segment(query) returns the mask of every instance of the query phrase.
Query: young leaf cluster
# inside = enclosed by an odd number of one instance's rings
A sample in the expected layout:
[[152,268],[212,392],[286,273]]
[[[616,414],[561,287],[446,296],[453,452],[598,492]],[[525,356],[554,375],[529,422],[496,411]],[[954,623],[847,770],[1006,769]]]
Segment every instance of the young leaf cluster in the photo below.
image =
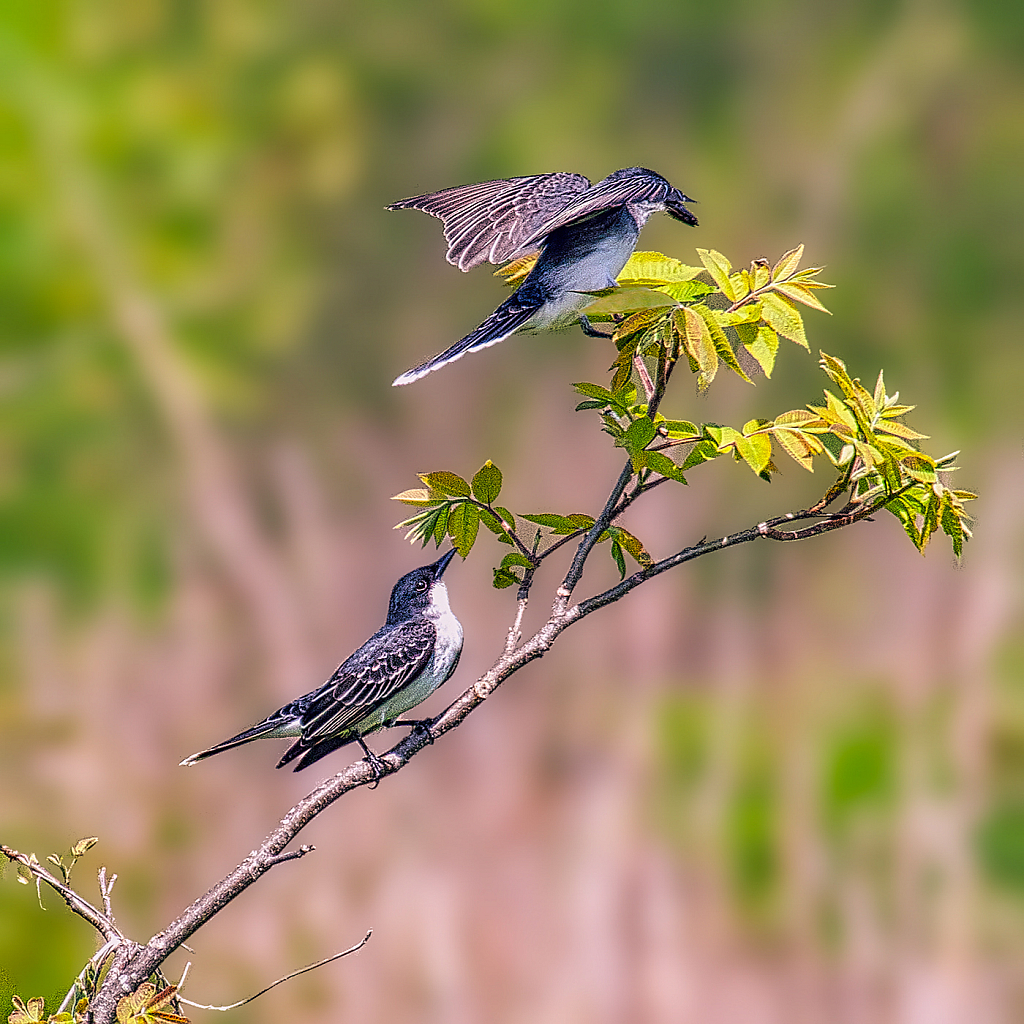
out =
[[[767,481],[778,470],[773,458],[779,450],[811,473],[818,457],[838,473],[826,503],[849,491],[847,514],[860,516],[883,506],[899,518],[916,547],[923,551],[933,533],[940,529],[950,537],[957,557],[970,533],[964,503],[975,495],[946,487],[937,474],[951,471],[953,456],[937,460],[920,450],[918,442],[927,438],[902,421],[912,407],[887,394],[881,372],[873,393],[850,376],[841,360],[822,352],[819,363],[835,388],[824,392],[824,402],[745,423],[742,428],[667,417],[660,409],[676,364],[684,359],[697,378],[698,392],[708,389],[722,364],[749,383],[735,350],[740,344],[769,377],[773,370],[781,336],[809,350],[800,305],[827,312],[814,291],[831,286],[816,280],[821,268],[799,269],[804,246],[797,246],[772,265],[761,259],[738,271],[717,251],[698,249],[702,267],[689,266],[655,251],[635,253],[619,277],[620,288],[606,290],[586,312],[589,320],[614,324],[610,339],[617,349],[608,386],[582,381],[573,386],[583,398],[576,411],[597,411],[604,431],[629,457],[629,489],[622,494],[598,539],[610,542],[610,554],[623,577],[627,553],[643,568],[653,562],[642,542],[614,522],[635,499],[668,479],[685,485],[687,471],[727,453]],[[447,535],[464,558],[473,546],[480,522],[512,549],[494,570],[495,587],[527,586],[540,562],[563,544],[593,529],[596,517],[583,512],[517,514],[494,504],[503,483],[500,471],[488,461],[470,482],[448,471],[421,475],[427,487],[404,492],[395,498],[422,510],[400,524],[410,539],[439,544]],[[524,279],[536,258],[528,255],[497,272],[513,284]],[[530,537],[522,532],[526,521],[540,528]]]
[[[550,513],[516,514],[495,503],[501,491],[503,478],[501,471],[489,459],[469,482],[455,473],[444,471],[420,474],[420,479],[427,486],[401,492],[392,499],[420,509],[415,515],[397,524],[396,529],[406,529],[406,536],[411,542],[420,541],[423,547],[432,540],[438,547],[447,536],[464,559],[476,542],[481,523],[501,542],[516,549],[504,556],[494,573],[494,586],[499,589],[523,583],[526,573],[531,573],[552,550],[590,530],[595,524],[594,517],[582,513],[560,514]],[[640,565],[650,564],[651,560],[642,543],[621,526],[609,526],[599,540],[611,542],[610,555],[624,577],[626,552]],[[525,523],[532,523],[537,529],[529,528],[530,536],[524,536]]]

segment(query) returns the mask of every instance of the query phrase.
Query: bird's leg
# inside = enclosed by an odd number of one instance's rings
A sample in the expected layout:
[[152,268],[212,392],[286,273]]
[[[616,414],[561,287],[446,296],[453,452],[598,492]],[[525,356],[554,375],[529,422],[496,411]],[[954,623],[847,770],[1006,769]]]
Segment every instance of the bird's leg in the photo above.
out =
[[414,732],[418,731],[423,733],[430,744],[434,743],[434,738],[429,728],[432,724],[432,720],[428,719],[426,720],[396,720],[390,723],[391,726],[408,726],[412,728]]
[[614,332],[609,333],[597,330],[591,323],[589,319],[585,314],[581,314],[579,321],[581,328],[586,336],[607,339],[611,337]]
[[361,747],[374,775],[375,780],[373,786],[374,789],[378,785],[380,780],[386,772],[386,764],[379,756],[367,746],[361,736],[357,735],[356,739]]

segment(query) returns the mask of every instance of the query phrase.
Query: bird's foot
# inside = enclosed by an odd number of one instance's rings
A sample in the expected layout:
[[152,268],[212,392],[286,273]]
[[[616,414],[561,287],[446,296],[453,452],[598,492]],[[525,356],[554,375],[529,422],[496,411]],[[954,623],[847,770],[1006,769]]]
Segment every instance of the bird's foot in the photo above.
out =
[[383,759],[366,745],[361,736],[356,736],[357,740],[361,747],[364,753],[364,759],[369,765],[374,777],[374,781],[371,788],[377,788],[381,779],[387,772],[387,766]]
[[412,728],[413,732],[421,732],[425,737],[429,744],[434,743],[434,737],[430,729],[433,720],[399,720],[391,723],[396,726],[408,726]]
[[612,337],[612,333],[600,331],[594,328],[587,316],[584,313],[579,320],[580,326],[584,334],[590,337],[601,338],[606,339]]

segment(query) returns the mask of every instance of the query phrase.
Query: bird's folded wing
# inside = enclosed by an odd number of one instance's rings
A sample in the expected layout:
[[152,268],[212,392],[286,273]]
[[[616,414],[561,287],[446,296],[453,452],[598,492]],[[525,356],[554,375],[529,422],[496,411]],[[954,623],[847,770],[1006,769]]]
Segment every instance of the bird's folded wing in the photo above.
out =
[[532,233],[523,238],[521,245],[527,251],[553,231],[606,210],[633,202],[663,202],[671,188],[665,180],[655,176],[636,175],[630,177],[607,179],[597,183],[552,214],[550,218],[536,226]]
[[383,629],[347,660],[324,686],[310,696],[301,716],[303,744],[336,734],[356,723],[386,702],[425,669],[433,652],[436,636],[435,627],[429,621],[422,620],[415,622],[407,622],[391,629]]
[[464,272],[486,261],[499,265],[521,253],[524,240],[537,234],[537,229],[591,187],[586,176],[569,172],[554,173],[509,178],[456,187],[399,201],[386,208],[392,210],[410,208],[422,211],[443,220],[445,237],[449,244],[446,259]]

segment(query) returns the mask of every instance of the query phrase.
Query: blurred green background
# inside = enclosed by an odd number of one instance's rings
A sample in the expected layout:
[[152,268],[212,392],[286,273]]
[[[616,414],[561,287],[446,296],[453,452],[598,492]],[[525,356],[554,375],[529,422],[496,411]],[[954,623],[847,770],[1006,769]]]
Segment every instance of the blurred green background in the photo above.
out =
[[[710,3],[677,0],[338,4],[314,0],[2,2],[0,13],[0,813],[4,842],[42,857],[90,834],[101,838],[74,876],[88,897],[100,862],[119,875],[113,907],[130,935],[143,941],[249,851],[317,777],[274,772],[275,745],[257,744],[187,771],[176,762],[318,684],[381,620],[393,579],[424,559],[390,530],[402,510],[386,500],[425,470],[502,466],[509,506],[520,511],[598,509],[620,461],[575,404],[569,381],[600,379],[610,355],[580,332],[511,340],[397,392],[391,378],[469,331],[504,294],[483,268],[464,277],[445,262],[439,223],[382,207],[403,196],[476,180],[565,168],[596,178],[624,165],[649,165],[698,200],[699,230],[655,217],[641,243],[694,263],[694,245],[720,249],[738,265],[806,243],[808,263],[825,264],[832,318],[808,313],[809,338],[870,383],[882,366],[936,455],[962,447],[960,485],[982,491],[976,534],[958,571],[940,542],[921,560],[891,518],[797,546],[741,548],[669,574],[579,627],[400,777],[342,801],[308,830],[317,854],[274,872],[195,937],[189,997],[228,1003],[375,930],[362,953],[281,987],[235,1015],[247,1021],[641,1022],[1003,1022],[1024,1014],[1024,643],[1021,639],[1024,176],[1024,7],[1014,0]],[[789,465],[770,488],[741,467],[713,464],[691,475],[688,490],[663,488],[628,521],[655,554],[748,525],[809,500],[826,482]],[[60,999],[95,940],[50,894],[45,913],[9,869],[0,886],[0,1010],[13,992]],[[719,381],[705,399],[681,387],[674,415],[737,423],[815,400],[824,381],[810,356],[788,345],[771,382]],[[468,637],[460,674],[424,708],[434,712],[496,657],[512,615],[512,591],[491,591],[488,537],[448,584]],[[584,592],[613,577],[610,564],[589,570]],[[542,617],[552,572],[537,589],[531,621]]]

